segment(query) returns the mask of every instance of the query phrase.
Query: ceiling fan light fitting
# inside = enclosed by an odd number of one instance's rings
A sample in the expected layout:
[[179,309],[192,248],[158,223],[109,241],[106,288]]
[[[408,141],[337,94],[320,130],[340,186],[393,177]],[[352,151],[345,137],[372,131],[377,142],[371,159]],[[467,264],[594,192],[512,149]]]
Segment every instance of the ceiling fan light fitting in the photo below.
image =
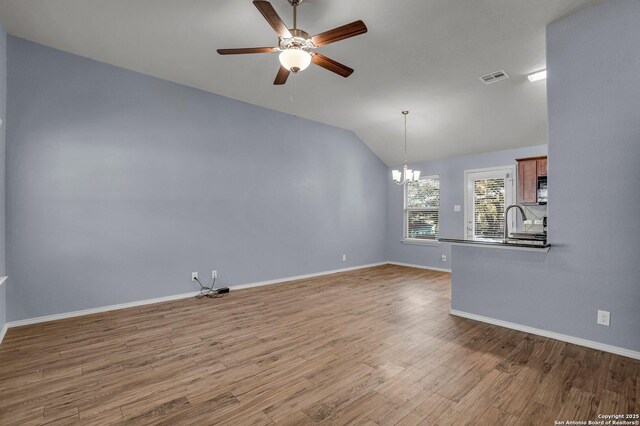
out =
[[309,66],[311,62],[311,54],[307,51],[300,49],[292,48],[281,51],[279,56],[279,60],[282,66],[288,70],[294,73],[305,70]]
[[327,70],[345,78],[350,76],[354,70],[321,54],[313,52],[313,49],[366,33],[367,28],[363,21],[358,20],[312,36],[297,27],[297,8],[303,0],[287,0],[293,8],[293,28],[288,28],[268,0],[254,0],[253,3],[278,36],[278,45],[274,47],[239,48],[229,49],[216,49],[219,55],[234,55],[256,53],[269,53],[280,52],[279,57],[280,66],[273,84],[278,85],[285,84],[290,73],[297,73],[306,69],[311,62]]

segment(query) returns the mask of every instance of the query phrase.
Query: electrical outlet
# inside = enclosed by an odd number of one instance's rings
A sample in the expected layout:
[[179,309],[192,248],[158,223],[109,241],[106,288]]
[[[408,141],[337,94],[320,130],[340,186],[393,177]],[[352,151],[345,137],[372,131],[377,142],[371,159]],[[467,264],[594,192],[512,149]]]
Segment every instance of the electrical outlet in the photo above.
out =
[[211,272],[212,279],[216,279],[217,277],[217,270],[212,270],[212,274]]
[[198,278],[198,272],[192,272],[191,279],[192,281],[196,281]]
[[459,205],[454,205],[454,212],[460,212],[461,210],[461,206]]
[[543,225],[543,220],[534,220],[534,224],[537,225]]
[[446,262],[447,260],[447,256],[443,254],[442,253],[441,260],[442,262]]
[[342,256],[342,261],[345,262],[347,261],[347,256],[348,255],[344,254]]
[[597,313],[597,323],[601,325],[608,326],[610,325],[610,311],[598,310]]

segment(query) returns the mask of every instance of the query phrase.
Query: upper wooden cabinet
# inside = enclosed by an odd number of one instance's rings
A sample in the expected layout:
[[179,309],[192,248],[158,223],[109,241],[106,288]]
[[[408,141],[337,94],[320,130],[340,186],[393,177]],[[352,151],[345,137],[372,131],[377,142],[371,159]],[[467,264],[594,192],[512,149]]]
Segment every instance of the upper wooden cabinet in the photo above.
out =
[[519,159],[515,159],[518,163],[518,185],[517,198],[519,204],[537,204],[537,186],[538,176],[547,176],[547,156],[542,157],[535,157]]
[[545,156],[544,158],[538,159],[536,160],[537,172],[537,176],[547,176],[547,159]]

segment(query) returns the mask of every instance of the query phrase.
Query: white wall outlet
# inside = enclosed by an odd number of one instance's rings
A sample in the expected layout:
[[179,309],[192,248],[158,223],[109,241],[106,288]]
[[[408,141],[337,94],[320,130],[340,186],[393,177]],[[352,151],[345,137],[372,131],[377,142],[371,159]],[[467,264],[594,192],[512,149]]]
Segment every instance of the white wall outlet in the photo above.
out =
[[459,205],[454,205],[454,212],[460,212],[461,210],[461,206]]
[[198,272],[192,272],[191,279],[191,281],[196,281],[198,277]]
[[610,311],[598,310],[597,313],[597,323],[601,325],[608,326],[610,325]]
[[212,270],[212,274],[211,272],[212,279],[216,279],[217,277],[217,270]]
[[442,254],[441,259],[442,262],[446,262],[447,260],[447,256],[444,254]]
[[347,261],[347,256],[348,255],[344,254],[342,256],[342,261],[345,262]]
[[534,224],[537,225],[543,225],[543,220],[534,220]]

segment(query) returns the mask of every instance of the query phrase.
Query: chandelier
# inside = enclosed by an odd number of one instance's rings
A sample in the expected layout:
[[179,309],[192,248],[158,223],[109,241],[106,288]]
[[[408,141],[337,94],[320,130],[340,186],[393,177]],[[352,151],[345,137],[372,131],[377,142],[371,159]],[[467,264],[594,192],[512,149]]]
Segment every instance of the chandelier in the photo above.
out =
[[393,181],[398,185],[403,185],[408,182],[417,181],[419,180],[420,174],[421,172],[417,170],[412,170],[408,168],[407,157],[407,116],[409,113],[409,111],[401,111],[404,116],[404,160],[403,167],[402,171],[398,170],[393,170],[392,173]]

